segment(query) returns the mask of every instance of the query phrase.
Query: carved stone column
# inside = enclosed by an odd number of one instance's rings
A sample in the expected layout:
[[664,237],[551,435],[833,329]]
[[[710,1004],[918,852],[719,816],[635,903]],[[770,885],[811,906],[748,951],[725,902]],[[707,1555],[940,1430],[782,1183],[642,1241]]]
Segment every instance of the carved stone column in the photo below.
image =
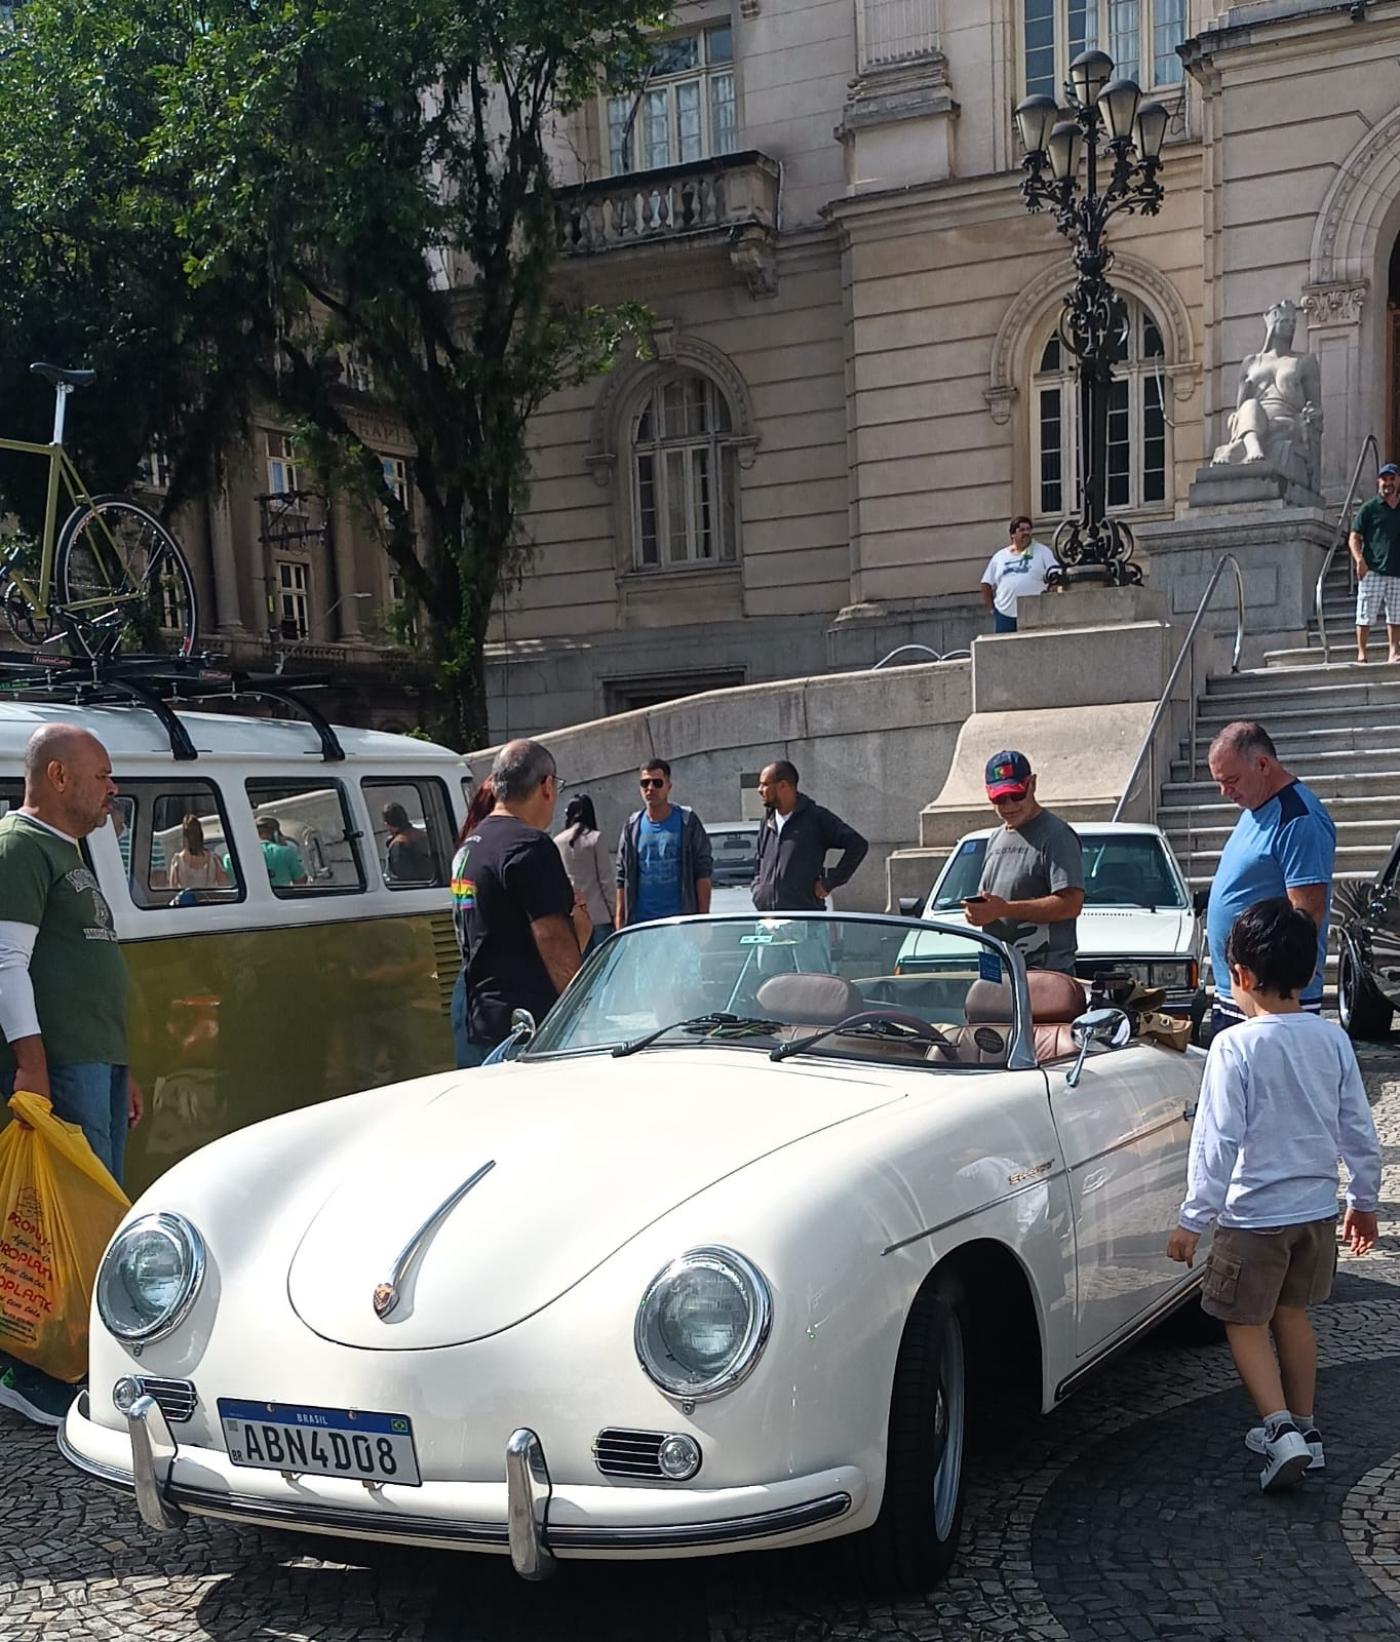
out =
[[234,543],[231,507],[227,488],[219,487],[210,495],[207,510],[207,524],[214,583],[216,630],[222,633],[241,636],[246,634],[240,595],[238,569]]
[[1322,450],[1322,493],[1335,502],[1343,496],[1365,436],[1372,431],[1383,437],[1384,406],[1377,414],[1372,399],[1376,372],[1362,356],[1362,323],[1367,293],[1366,283],[1337,282],[1306,287],[1301,305],[1309,321],[1309,349],[1318,356],[1321,367],[1324,421],[1327,431]]
[[331,541],[335,575],[335,599],[339,601],[336,611],[338,639],[347,643],[358,642],[362,638],[358,612],[359,600],[352,596],[357,590],[354,551],[355,534],[352,510],[343,495],[336,494],[331,505]]

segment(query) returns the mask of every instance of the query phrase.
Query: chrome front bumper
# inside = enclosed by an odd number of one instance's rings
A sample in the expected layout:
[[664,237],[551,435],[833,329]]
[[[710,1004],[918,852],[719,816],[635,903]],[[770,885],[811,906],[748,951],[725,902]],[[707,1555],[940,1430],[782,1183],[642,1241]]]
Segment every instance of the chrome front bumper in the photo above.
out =
[[[148,1395],[137,1400],[127,1417],[132,1470],[81,1454],[62,1428],[58,1434],[59,1449],[73,1466],[111,1485],[133,1490],[142,1521],[160,1533],[180,1531],[191,1513],[273,1527],[318,1530],[355,1537],[433,1542],[446,1548],[508,1551],[516,1572],[526,1579],[541,1580],[553,1572],[557,1553],[589,1555],[684,1554],[755,1543],[817,1527],[847,1516],[864,1495],[863,1478],[843,1467],[841,1479],[850,1483],[778,1508],[713,1520],[629,1525],[549,1524],[553,1488],[541,1440],[530,1428],[517,1429],[506,1446],[504,1521],[468,1521],[376,1511],[316,1503],[286,1501],[178,1482],[173,1474],[180,1450],[157,1403]],[[87,1420],[87,1392],[74,1405],[79,1419]]]

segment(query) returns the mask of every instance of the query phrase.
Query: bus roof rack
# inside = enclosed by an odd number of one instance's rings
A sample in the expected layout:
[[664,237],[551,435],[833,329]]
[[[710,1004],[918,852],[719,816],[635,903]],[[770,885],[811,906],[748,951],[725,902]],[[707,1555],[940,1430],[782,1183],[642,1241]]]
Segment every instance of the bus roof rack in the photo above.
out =
[[144,707],[156,716],[169,739],[172,756],[178,761],[195,761],[199,755],[175,707],[249,696],[284,706],[300,714],[317,734],[324,762],[343,762],[346,755],[330,721],[300,692],[329,684],[327,674],[297,674],[294,684],[281,672],[257,673],[224,666],[224,657],[208,654],[186,657],[132,655],[82,660],[59,656],[44,658],[26,651],[0,651],[0,699],[35,700],[76,706],[129,704]]

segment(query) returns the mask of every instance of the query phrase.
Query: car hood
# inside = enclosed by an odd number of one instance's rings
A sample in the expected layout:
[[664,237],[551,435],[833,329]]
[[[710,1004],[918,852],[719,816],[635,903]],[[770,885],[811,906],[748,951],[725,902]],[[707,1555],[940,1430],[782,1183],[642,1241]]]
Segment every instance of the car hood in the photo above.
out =
[[[896,1081],[879,1073],[793,1062],[778,1067],[753,1052],[715,1048],[512,1064],[471,1072],[394,1128],[379,1123],[346,1142],[334,1162],[339,1183],[314,1214],[291,1261],[288,1294],[298,1315],[318,1335],[350,1346],[374,1349],[424,1349],[464,1343],[502,1331],[548,1305],[658,1217],[727,1175],[802,1138],[904,1097]],[[394,1310],[382,1321],[373,1307],[375,1288],[390,1278],[400,1253],[438,1206],[486,1163],[495,1165],[437,1224],[413,1261]]]
[[1188,955],[1192,952],[1194,915],[1188,911],[1175,909],[1116,908],[1102,907],[1081,913],[1078,922],[1078,946],[1080,958],[1114,954],[1126,957]]
[[[1192,953],[1194,913],[1181,909],[1153,909],[1128,907],[1091,907],[1081,912],[1077,921],[1077,947],[1080,960],[1111,956],[1124,958],[1186,956]],[[925,915],[947,925],[966,927],[966,920],[961,911],[939,911]]]

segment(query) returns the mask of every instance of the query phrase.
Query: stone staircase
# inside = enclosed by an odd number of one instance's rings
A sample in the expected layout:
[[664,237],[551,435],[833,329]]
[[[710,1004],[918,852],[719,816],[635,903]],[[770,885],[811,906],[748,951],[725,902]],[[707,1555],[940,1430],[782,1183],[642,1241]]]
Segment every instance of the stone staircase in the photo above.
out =
[[1205,764],[1210,741],[1226,723],[1239,718],[1255,718],[1270,731],[1282,762],[1325,802],[1337,827],[1336,881],[1368,881],[1383,863],[1400,828],[1400,665],[1386,665],[1384,633],[1371,632],[1372,661],[1363,668],[1354,664],[1354,604],[1345,563],[1328,578],[1327,615],[1332,662],[1324,666],[1315,624],[1306,647],[1267,654],[1265,667],[1210,679],[1198,703],[1194,771],[1189,747],[1183,746],[1161,791],[1158,821],[1170,839],[1192,888],[1209,886],[1225,841],[1239,814],[1235,806],[1222,800]]

